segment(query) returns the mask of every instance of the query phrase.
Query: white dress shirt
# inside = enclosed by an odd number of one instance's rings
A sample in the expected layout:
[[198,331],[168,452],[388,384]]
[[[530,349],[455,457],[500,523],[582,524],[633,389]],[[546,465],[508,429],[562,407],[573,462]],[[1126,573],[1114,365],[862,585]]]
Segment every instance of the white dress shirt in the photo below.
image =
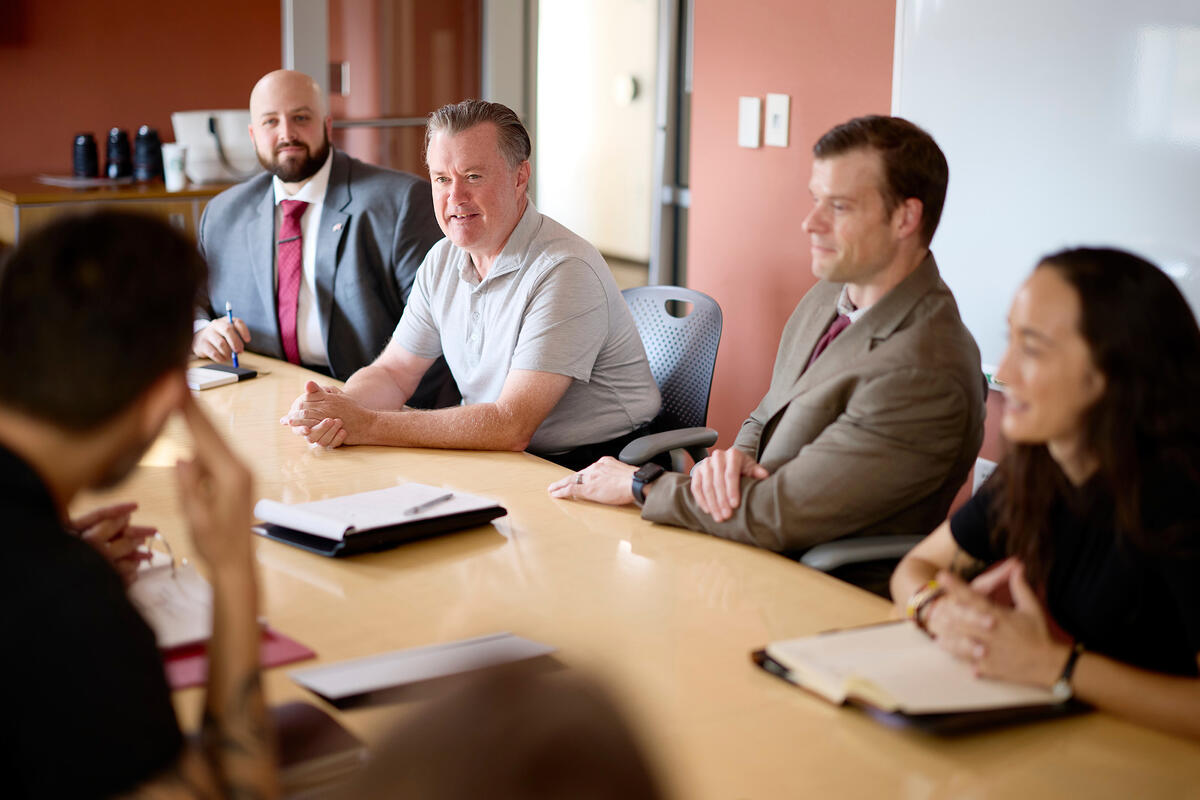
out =
[[[287,199],[304,201],[310,204],[305,210],[300,220],[302,243],[302,273],[297,310],[297,337],[300,359],[303,364],[310,365],[328,366],[327,350],[316,303],[316,251],[324,200],[332,164],[332,148],[323,166],[293,194],[289,195],[283,182],[277,177],[272,179],[275,202],[275,240],[277,241],[282,219],[281,201]],[[278,272],[277,267],[274,284],[278,287]]]

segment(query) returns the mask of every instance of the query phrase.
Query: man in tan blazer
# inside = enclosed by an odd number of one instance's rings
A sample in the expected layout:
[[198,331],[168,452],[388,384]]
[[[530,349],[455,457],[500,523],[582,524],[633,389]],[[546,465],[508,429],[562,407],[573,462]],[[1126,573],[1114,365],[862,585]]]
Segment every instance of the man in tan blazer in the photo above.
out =
[[813,272],[821,280],[803,297],[784,330],[768,393],[742,426],[733,448],[714,451],[687,475],[603,460],[550,486],[552,496],[618,504],[640,502],[645,519],[685,527],[781,552],[794,553],[836,538],[872,534],[927,534],[941,522],[970,469],[982,441],[985,389],[977,346],[961,320],[953,297],[941,279],[929,246],[941,214],[948,178],[946,159],[930,135],[903,119],[865,116],[835,127],[817,142],[810,188],[815,206],[803,223],[810,240]]

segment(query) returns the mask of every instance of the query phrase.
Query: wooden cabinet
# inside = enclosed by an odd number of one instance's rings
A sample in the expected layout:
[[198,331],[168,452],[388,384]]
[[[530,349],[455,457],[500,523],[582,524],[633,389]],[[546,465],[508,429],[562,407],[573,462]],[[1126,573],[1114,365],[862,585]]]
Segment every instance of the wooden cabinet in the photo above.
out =
[[188,185],[181,191],[167,192],[161,181],[97,188],[68,188],[46,185],[29,176],[0,178],[0,248],[13,245],[37,227],[64,213],[104,208],[146,213],[161,217],[194,239],[201,213],[208,200],[232,184]]

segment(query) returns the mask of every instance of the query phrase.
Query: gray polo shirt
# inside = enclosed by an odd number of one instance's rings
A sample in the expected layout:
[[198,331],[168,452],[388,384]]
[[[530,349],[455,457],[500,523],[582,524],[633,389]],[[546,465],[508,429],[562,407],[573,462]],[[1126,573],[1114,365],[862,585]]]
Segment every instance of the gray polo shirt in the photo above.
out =
[[419,268],[405,309],[393,338],[408,351],[425,359],[444,355],[466,404],[496,401],[511,369],[551,372],[573,378],[568,390],[531,438],[529,451],[551,454],[614,439],[654,419],[660,407],[660,397],[632,316],[600,253],[584,239],[537,211],[531,201],[486,278],[481,282],[468,253],[444,239],[434,245]]

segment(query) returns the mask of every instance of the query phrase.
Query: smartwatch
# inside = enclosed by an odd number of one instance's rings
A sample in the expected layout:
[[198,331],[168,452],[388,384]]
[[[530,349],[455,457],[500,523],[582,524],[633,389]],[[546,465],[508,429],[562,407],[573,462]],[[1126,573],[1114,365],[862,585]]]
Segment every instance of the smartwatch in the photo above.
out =
[[637,506],[643,506],[645,501],[644,492],[645,486],[658,479],[666,470],[661,465],[651,462],[640,467],[634,474],[632,480],[632,493]]
[[1073,689],[1071,680],[1076,663],[1084,649],[1083,644],[1076,642],[1070,653],[1059,678],[1051,687],[1051,692],[1057,701],[1065,702],[1073,698]]

